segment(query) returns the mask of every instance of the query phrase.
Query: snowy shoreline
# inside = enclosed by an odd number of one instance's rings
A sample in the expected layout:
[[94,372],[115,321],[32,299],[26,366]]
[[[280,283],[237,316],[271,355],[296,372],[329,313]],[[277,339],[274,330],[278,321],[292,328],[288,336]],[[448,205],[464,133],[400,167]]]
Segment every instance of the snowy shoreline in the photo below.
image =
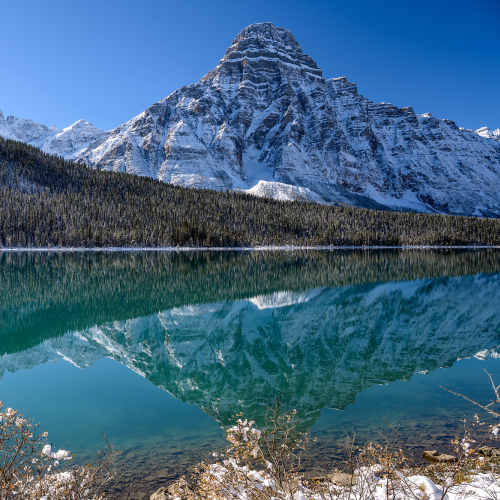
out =
[[308,250],[387,250],[393,249],[410,250],[445,249],[464,249],[468,250],[487,249],[500,249],[500,246],[474,245],[458,245],[454,246],[440,245],[424,245],[420,246],[271,246],[249,247],[60,247],[0,248],[0,254],[3,252],[150,252],[154,251],[169,252],[217,251],[285,251]]

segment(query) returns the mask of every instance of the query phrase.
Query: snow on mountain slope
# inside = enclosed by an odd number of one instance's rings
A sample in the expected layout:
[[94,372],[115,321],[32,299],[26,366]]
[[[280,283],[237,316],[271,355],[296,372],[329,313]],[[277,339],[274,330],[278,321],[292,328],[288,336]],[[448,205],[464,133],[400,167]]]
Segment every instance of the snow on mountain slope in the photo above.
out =
[[109,137],[99,145],[93,144],[80,156],[90,165],[104,169],[141,174],[178,184],[219,189],[252,189],[259,195],[286,197],[281,186],[269,186],[273,182],[306,188],[326,201],[335,201],[377,208],[383,207],[406,208],[432,212],[488,216],[500,216],[500,142],[457,127],[452,121],[436,119],[429,114],[416,115],[410,107],[401,108],[385,103],[373,103],[357,93],[356,85],[343,78],[325,80],[313,59],[304,53],[291,32],[267,22],[249,26],[236,37],[217,67],[196,83],[177,90],[128,122],[111,131]]
[[491,131],[489,127],[483,127],[481,128],[476,130],[475,133],[482,137],[489,138],[497,140],[500,140],[500,128],[496,129],[497,130],[492,130]]
[[11,115],[5,118],[0,109],[0,136],[9,139],[25,142],[34,146],[38,147],[47,153],[65,157],[69,159],[76,159],[80,153],[85,150],[95,141],[103,140],[107,136],[107,132],[95,127],[89,122],[82,120],[77,121],[72,125],[63,129],[53,125],[50,128],[45,125],[34,122],[30,119],[17,118]]
[[500,344],[500,317],[497,310],[500,297],[500,277],[496,274],[482,275],[316,289],[300,294],[281,292],[248,300],[179,307],[145,317],[111,322],[49,340],[33,348],[0,357],[0,375],[63,359],[83,368],[104,357],[114,359],[180,399],[197,405],[223,425],[230,425],[231,416],[240,411],[261,423],[265,409],[261,404],[264,399],[278,395],[297,409],[305,430],[311,426],[325,407],[342,409],[353,403],[357,394],[371,385],[389,383],[399,379],[407,380],[414,374],[452,365],[458,359],[476,355],[483,359]]
[[321,204],[326,204],[326,202],[318,195],[309,189],[293,185],[276,182],[268,182],[261,179],[254,187],[242,191],[255,196],[287,201],[312,201]]
[[107,136],[107,132],[95,127],[88,121],[80,120],[56,134],[52,135],[41,147],[43,151],[70,159],[75,159],[92,144],[97,144]]
[[13,139],[13,136],[7,124],[4,116],[1,110],[0,111],[0,136],[7,139]]
[[354,190],[366,185],[364,193],[383,204],[396,207],[405,207],[422,210],[426,208],[445,213],[463,213],[469,215],[499,215],[500,200],[496,194],[500,186],[500,145],[493,141],[484,140],[473,133],[458,128],[453,121],[436,119],[430,114],[416,115],[410,107],[400,109],[388,103],[375,104],[358,94],[355,84],[348,82],[345,77],[326,81],[331,102],[348,143],[341,154],[341,168],[337,181],[347,189]]
[[21,119],[10,115],[5,119],[3,114],[0,109],[0,133],[3,137],[23,142],[26,142],[39,147],[50,137],[62,131],[54,125],[49,128],[45,125],[36,123],[29,119]]

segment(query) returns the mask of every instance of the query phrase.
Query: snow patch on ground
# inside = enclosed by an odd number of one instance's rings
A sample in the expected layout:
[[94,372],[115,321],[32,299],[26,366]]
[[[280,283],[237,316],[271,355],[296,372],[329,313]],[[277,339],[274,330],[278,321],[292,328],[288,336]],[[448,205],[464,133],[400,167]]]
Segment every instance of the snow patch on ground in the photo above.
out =
[[369,198],[381,204],[392,208],[416,210],[417,211],[429,213],[430,212],[428,207],[418,199],[416,193],[410,191],[406,191],[401,198],[397,198],[389,196],[385,196],[376,190],[374,190],[366,194]]
[[309,189],[297,186],[276,182],[269,182],[261,180],[253,187],[249,189],[240,191],[260,197],[265,197],[283,201],[309,201],[321,204],[329,204],[317,194]]

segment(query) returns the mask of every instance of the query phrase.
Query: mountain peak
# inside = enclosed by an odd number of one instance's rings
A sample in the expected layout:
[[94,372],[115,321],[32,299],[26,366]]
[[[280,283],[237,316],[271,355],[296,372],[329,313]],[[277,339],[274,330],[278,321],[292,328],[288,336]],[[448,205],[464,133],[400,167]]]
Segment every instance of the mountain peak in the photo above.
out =
[[492,130],[488,127],[484,127],[477,129],[475,132],[476,134],[482,137],[493,139],[500,140],[500,128],[495,129],[497,130]]
[[241,31],[233,41],[232,46],[239,43],[239,41],[257,39],[264,44],[281,46],[302,53],[302,49],[300,45],[296,40],[292,32],[284,28],[277,27],[271,22],[264,22],[250,25]]
[[241,31],[233,41],[231,46],[226,51],[226,55],[219,61],[219,66],[206,75],[203,80],[210,79],[222,70],[227,70],[230,75],[239,74],[243,75],[248,65],[261,72],[269,72],[279,67],[282,73],[295,75],[299,72],[309,79],[322,79],[322,72],[312,58],[303,52],[301,46],[290,31],[284,28],[276,27],[272,22],[265,22],[250,25]]

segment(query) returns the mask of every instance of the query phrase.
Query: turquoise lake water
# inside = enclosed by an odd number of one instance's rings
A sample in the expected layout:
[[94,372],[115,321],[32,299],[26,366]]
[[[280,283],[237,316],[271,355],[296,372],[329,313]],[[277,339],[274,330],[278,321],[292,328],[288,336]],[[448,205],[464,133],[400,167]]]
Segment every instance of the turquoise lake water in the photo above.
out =
[[41,422],[55,446],[62,445],[84,459],[102,443],[101,432],[122,451],[128,479],[151,489],[182,473],[224,441],[224,432],[238,412],[262,425],[267,401],[276,396],[297,412],[301,430],[319,437],[316,460],[323,462],[340,459],[345,430],[355,433],[361,442],[378,439],[377,430],[386,428],[384,421],[401,425],[402,444],[418,451],[434,444],[444,445],[451,436],[453,422],[475,411],[469,403],[440,389],[441,385],[487,403],[493,397],[485,369],[500,383],[500,252],[491,250],[465,251],[398,250],[382,251],[358,250],[350,251],[237,252],[0,253],[0,400]]

